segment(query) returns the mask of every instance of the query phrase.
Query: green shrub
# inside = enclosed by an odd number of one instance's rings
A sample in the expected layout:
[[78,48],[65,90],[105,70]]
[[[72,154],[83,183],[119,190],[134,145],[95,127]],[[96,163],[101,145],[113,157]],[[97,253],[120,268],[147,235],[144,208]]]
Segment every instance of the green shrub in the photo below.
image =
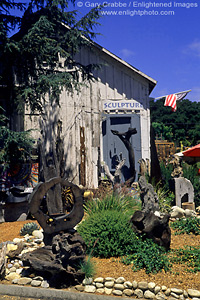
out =
[[137,244],[137,248],[135,249],[135,253],[127,255],[127,256],[122,258],[122,262],[126,264],[133,264],[133,268],[132,266],[133,271],[136,271],[140,269],[145,269],[146,274],[152,273],[156,273],[162,270],[166,271],[170,270],[171,264],[169,259],[164,248],[159,246],[152,241],[154,240],[148,239],[144,239],[146,240],[139,239]]
[[20,235],[24,235],[23,236],[27,234],[31,235],[34,230],[38,230],[41,228],[36,224],[38,223],[30,222],[25,224],[24,224],[20,231]]
[[130,226],[127,216],[116,210],[104,210],[100,213],[96,212],[86,217],[86,219],[78,226],[77,230],[86,242],[88,254],[92,252],[95,257],[123,257],[122,261],[126,264],[134,263],[133,269],[136,270],[144,268],[147,273],[155,273],[163,269],[166,271],[170,269],[170,263],[164,248],[157,246],[152,240],[148,239],[143,240],[135,234]]
[[84,209],[87,215],[90,215],[94,213],[101,213],[102,211],[111,210],[121,211],[121,212],[126,214],[131,215],[133,214],[135,210],[137,210],[141,209],[141,201],[139,201],[136,197],[130,196],[123,196],[112,194],[107,196],[102,199],[91,200],[87,202],[84,206]]
[[192,234],[199,235],[200,233],[200,219],[199,219],[195,217],[191,217],[189,218],[177,220],[172,223],[171,222],[171,227],[176,230],[175,235],[186,233],[187,234],[194,233]]
[[171,262],[182,264],[186,264],[189,268],[188,267],[187,271],[197,273],[195,272],[200,272],[200,247],[196,247],[186,246],[182,249],[179,249],[173,250],[173,255],[171,259]]
[[132,252],[137,243],[137,237],[131,228],[128,220],[127,216],[116,210],[104,210],[100,212],[99,211],[91,214],[79,225],[77,229],[80,234],[84,240],[87,246],[88,254],[92,249],[94,244],[96,244],[93,250],[93,256],[100,257],[116,257],[125,255]]

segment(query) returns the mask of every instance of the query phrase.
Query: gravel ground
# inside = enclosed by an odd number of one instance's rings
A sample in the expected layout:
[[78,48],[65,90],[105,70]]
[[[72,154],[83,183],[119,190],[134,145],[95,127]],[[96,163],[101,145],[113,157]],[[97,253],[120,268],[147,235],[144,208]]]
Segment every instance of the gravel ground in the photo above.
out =
[[[164,285],[168,287],[174,287],[184,289],[190,288],[200,290],[200,272],[196,273],[191,273],[187,272],[185,265],[173,265],[171,272],[162,272],[155,274],[146,274],[144,270],[141,270],[137,272],[133,272],[130,266],[126,266],[120,262],[120,259],[114,258],[104,259],[92,258],[96,265],[96,273],[95,277],[105,277],[110,276],[116,278],[123,276],[127,280],[131,281],[136,280],[137,282],[142,281],[154,282],[158,285]],[[13,222],[9,223],[4,223],[0,224],[0,242],[11,240],[16,237],[20,237],[19,233],[21,228],[25,222]],[[193,246],[200,246],[200,240],[199,236],[191,235],[174,235],[172,230],[171,249],[183,248],[185,244],[186,245]],[[10,298],[0,298],[1,299],[12,299]],[[13,300],[18,300],[17,298],[13,298]],[[33,222],[29,220],[28,222]]]

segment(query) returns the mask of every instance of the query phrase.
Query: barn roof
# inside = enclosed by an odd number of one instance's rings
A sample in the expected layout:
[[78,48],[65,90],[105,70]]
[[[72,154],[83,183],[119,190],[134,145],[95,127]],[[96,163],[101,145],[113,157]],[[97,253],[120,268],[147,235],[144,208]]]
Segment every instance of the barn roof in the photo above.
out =
[[[107,55],[120,63],[134,72],[146,79],[149,83],[149,94],[150,94],[152,90],[153,90],[157,83],[157,81],[152,78],[133,66],[122,59],[108,50],[97,43],[91,40],[88,40],[84,35],[83,38],[90,42],[92,46],[96,48],[100,51],[106,55]],[[23,30],[20,30],[19,32],[13,35],[13,38],[18,38],[22,33],[23,35]],[[70,27],[67,25],[63,23],[62,23],[65,28],[70,30]]]
[[117,61],[122,64],[126,67],[130,69],[132,71],[143,77],[149,81],[150,90],[150,94],[151,92],[157,83],[157,81],[152,78],[133,66],[122,59],[108,50],[98,44],[94,42],[92,42],[93,46],[97,48],[104,53]]
[[[97,43],[93,41],[89,41],[84,35],[83,38],[90,42],[94,47],[101,51],[107,55],[114,59],[128,68],[132,71],[136,73],[149,81],[149,95],[154,88],[157,83],[157,81],[152,78],[133,66],[122,59],[108,50]],[[71,28],[67,25],[63,23],[63,26],[68,29],[70,29]]]

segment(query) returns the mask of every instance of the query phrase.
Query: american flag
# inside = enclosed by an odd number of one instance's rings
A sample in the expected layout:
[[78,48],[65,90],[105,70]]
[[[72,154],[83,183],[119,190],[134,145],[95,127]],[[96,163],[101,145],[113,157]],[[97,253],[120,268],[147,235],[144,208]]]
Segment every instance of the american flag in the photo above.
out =
[[187,92],[182,92],[174,94],[168,95],[165,97],[165,101],[164,106],[168,106],[172,107],[172,111],[175,112],[176,110],[176,101],[179,100],[183,99],[188,93],[190,91],[185,91]]

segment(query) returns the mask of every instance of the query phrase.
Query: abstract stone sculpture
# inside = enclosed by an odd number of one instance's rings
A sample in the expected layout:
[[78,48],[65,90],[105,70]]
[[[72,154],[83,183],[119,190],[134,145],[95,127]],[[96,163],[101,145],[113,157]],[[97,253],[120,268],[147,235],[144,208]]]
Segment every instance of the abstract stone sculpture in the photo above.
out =
[[170,216],[166,214],[162,217],[160,217],[159,208],[159,200],[157,195],[154,190],[152,185],[147,183],[145,177],[141,176],[139,179],[139,185],[141,192],[140,196],[142,201],[142,211],[136,211],[131,218],[130,222],[134,231],[139,234],[145,234],[146,238],[151,238],[155,243],[161,246],[165,247],[166,250],[169,250],[171,241],[171,231],[169,225],[169,220]]
[[169,225],[169,220],[170,216],[166,215],[162,218],[157,216],[152,212],[144,213],[146,212],[140,211],[136,211],[133,215],[130,221],[133,229],[136,233],[141,234],[146,234],[146,238],[151,238],[154,242],[160,246],[162,246],[167,250],[169,250],[171,241],[171,231]]
[[180,178],[174,178],[175,186],[175,194],[176,206],[181,207],[183,202],[189,202],[193,203],[194,201],[194,189],[192,183],[187,179],[183,177],[178,177]]
[[159,207],[159,200],[157,194],[156,194],[152,185],[148,183],[147,182],[144,176],[141,176],[139,179],[138,183],[140,188],[140,195],[142,202],[142,209],[144,213],[146,213],[158,211],[160,210]]
[[[45,275],[49,280],[50,285],[56,287],[65,287],[75,283],[81,283],[85,275],[80,269],[80,263],[84,261],[86,248],[84,241],[73,227],[81,221],[84,213],[83,208],[83,192],[79,187],[70,182],[59,177],[55,177],[46,182],[37,185],[30,198],[30,213],[36,218],[38,222],[44,230],[44,240],[45,246],[29,253],[25,253],[22,257],[23,264],[30,267],[38,274]],[[63,212],[57,214],[51,215],[42,211],[41,204],[44,197],[50,189],[55,187],[54,186],[59,183],[63,187],[70,187],[74,200],[73,208],[67,215],[64,209],[64,205],[60,203],[59,207],[63,207]],[[52,201],[48,201],[47,205],[48,211],[55,210],[48,207],[54,205],[53,198]]]
[[85,256],[86,247],[84,242],[78,233],[74,230],[70,230],[69,232],[65,233],[56,234],[52,239],[51,245],[48,245],[26,254],[22,257],[24,265],[30,266],[38,275],[42,275],[46,277],[49,281],[50,286],[58,288],[62,287],[66,287],[73,284],[77,284],[83,281],[85,275],[80,269],[80,262],[84,260]]

